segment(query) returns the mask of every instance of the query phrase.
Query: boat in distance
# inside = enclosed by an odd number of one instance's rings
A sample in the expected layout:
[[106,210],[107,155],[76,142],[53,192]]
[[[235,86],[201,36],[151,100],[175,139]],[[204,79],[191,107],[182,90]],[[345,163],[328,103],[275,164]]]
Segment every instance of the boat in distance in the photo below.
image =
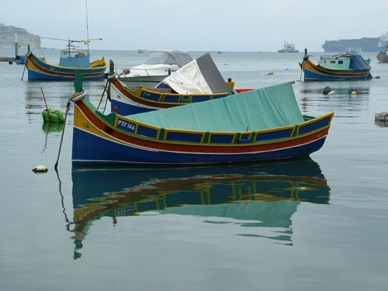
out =
[[362,56],[355,52],[347,52],[334,55],[326,55],[320,56],[320,61],[316,64],[310,60],[306,48],[302,63],[299,63],[300,67],[303,72],[304,81],[337,81],[360,80],[368,80],[373,78],[370,72],[371,68],[369,64],[370,60],[365,61]]
[[297,158],[308,156],[322,147],[327,136],[334,113],[330,112],[318,117],[304,116],[300,111],[290,82],[249,91],[219,99],[177,107],[125,116],[112,112],[106,115],[98,111],[86,96],[85,92],[78,90],[71,99],[74,103],[74,116],[72,158],[73,165],[124,164],[153,165],[197,165]]
[[380,37],[363,37],[358,39],[349,39],[329,40],[325,40],[325,42],[322,46],[325,52],[335,52],[333,53],[344,51],[370,52],[377,52],[379,49],[379,45]]
[[76,70],[82,74],[84,80],[94,80],[105,79],[105,72],[109,64],[103,59],[97,60],[90,62],[90,54],[89,49],[83,50],[77,48],[72,44],[75,42],[90,42],[90,40],[81,41],[73,40],[69,40],[67,47],[61,51],[60,60],[58,65],[55,65],[48,62],[32,53],[29,47],[26,57],[25,65],[28,71],[28,81],[71,81],[75,80]]
[[285,41],[282,49],[278,50],[279,53],[299,53],[299,50],[295,49],[294,44],[289,44],[289,43]]

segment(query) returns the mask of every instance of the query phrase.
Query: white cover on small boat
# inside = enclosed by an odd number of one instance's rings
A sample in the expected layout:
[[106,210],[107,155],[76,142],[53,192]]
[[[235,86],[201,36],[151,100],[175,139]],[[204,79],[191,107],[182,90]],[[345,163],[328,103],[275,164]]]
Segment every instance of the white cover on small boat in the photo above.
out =
[[162,81],[162,85],[169,87],[179,94],[210,94],[230,92],[230,90],[214,62],[209,53],[206,54],[190,62],[166,78]]
[[183,67],[165,79],[164,79],[162,83],[166,84],[170,87],[176,92],[182,94],[211,94],[213,93],[210,88],[200,70],[195,59],[193,61]]

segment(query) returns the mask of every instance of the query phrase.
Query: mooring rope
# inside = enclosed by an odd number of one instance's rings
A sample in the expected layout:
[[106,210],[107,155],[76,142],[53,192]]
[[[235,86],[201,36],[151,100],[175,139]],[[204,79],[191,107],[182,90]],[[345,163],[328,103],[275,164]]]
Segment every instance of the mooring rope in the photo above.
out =
[[60,155],[62,146],[63,138],[65,130],[66,122],[68,113],[70,108],[70,104],[71,102],[75,102],[83,98],[86,94],[83,90],[82,92],[78,92],[73,94],[68,100],[67,102],[65,115],[64,120],[64,126],[62,132],[59,149],[56,162],[54,167],[56,171],[57,171]]
[[[109,89],[110,81],[111,80],[110,76],[109,76],[105,85],[103,92],[102,91],[101,97],[99,103],[97,107],[98,110],[102,102],[105,92],[108,92],[108,93],[107,93],[109,97]],[[108,91],[107,89],[108,87]],[[104,109],[105,111],[105,108]]]

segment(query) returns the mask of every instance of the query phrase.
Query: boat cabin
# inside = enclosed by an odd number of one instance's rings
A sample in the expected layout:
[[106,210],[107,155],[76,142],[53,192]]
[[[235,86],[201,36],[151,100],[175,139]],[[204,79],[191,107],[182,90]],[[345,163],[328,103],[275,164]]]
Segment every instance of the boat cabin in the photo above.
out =
[[332,69],[347,70],[345,69],[364,70],[370,70],[370,59],[364,60],[362,56],[354,52],[341,54],[335,55],[329,55],[331,56],[325,55],[321,56],[318,64],[327,68]]
[[89,50],[81,50],[76,48],[72,45],[68,45],[67,48],[62,50],[61,53],[60,57],[59,66],[67,67],[82,68],[89,68],[90,66],[90,55],[88,51]]
[[321,56],[319,62],[319,64],[328,68],[335,69],[349,69],[350,65],[350,62],[351,58],[347,56],[339,55],[335,55],[337,56]]

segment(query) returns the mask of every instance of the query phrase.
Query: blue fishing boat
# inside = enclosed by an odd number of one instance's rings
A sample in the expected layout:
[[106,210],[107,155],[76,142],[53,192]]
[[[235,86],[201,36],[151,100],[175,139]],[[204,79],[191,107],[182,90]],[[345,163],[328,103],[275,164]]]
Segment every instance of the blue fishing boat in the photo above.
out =
[[[67,47],[61,51],[59,63],[58,65],[51,64],[40,58],[32,53],[28,45],[28,49],[25,66],[28,71],[28,80],[31,81],[35,80],[44,81],[44,80],[51,81],[70,81],[75,80],[76,74],[77,72],[82,75],[83,80],[92,80],[105,79],[105,72],[109,64],[103,59],[90,61],[90,54],[89,45],[91,41],[98,40],[102,40],[101,38],[93,39],[89,39],[88,24],[88,10],[87,1],[85,1],[86,7],[86,16],[87,40],[71,40],[48,38],[47,39],[66,41],[68,42]],[[76,43],[86,45],[86,49],[81,49],[75,46]]]
[[370,71],[371,67],[368,62],[364,60],[362,56],[355,52],[349,52],[332,55],[325,55],[320,57],[318,64],[314,64],[310,59],[306,49],[305,54],[300,65],[304,75],[304,81],[335,81],[358,80],[368,80],[372,78]]
[[166,76],[159,82],[157,87],[148,89],[142,86],[133,89],[126,86],[121,77],[116,75],[111,75],[108,79],[109,86],[108,95],[111,105],[111,109],[122,115],[127,115],[183,105],[221,98],[236,93],[233,89],[234,83],[225,81],[208,52],[200,57],[191,61],[170,75]]
[[58,65],[51,64],[32,53],[29,46],[26,58],[26,67],[28,71],[28,80],[31,81],[37,80],[44,81],[42,80],[69,81],[75,80],[75,75],[77,71],[82,75],[84,80],[96,80],[105,78],[105,72],[109,64],[103,59],[97,60],[90,62],[90,56],[89,47],[85,50],[79,49],[74,46],[73,43],[78,42],[86,43],[88,44],[91,40],[84,40],[80,41],[74,40],[69,40],[67,48],[61,51],[60,60]]
[[228,96],[224,98],[177,107],[125,116],[112,112],[106,115],[99,112],[86,96],[85,92],[79,90],[71,99],[74,103],[74,117],[72,159],[73,165],[86,164],[109,164],[180,165],[184,164],[195,165],[295,158],[308,156],[322,147],[327,136],[334,113],[330,112],[318,117],[302,116],[290,82],[277,85]]
[[130,115],[155,110],[190,104],[193,103],[206,101],[224,97],[227,96],[232,92],[232,88],[226,88],[223,93],[193,94],[189,93],[181,94],[175,92],[168,88],[160,89],[155,88],[153,89],[146,89],[141,86],[135,89],[132,89],[128,87],[117,78],[113,78],[109,80],[108,100],[110,100],[111,110],[123,115]]

